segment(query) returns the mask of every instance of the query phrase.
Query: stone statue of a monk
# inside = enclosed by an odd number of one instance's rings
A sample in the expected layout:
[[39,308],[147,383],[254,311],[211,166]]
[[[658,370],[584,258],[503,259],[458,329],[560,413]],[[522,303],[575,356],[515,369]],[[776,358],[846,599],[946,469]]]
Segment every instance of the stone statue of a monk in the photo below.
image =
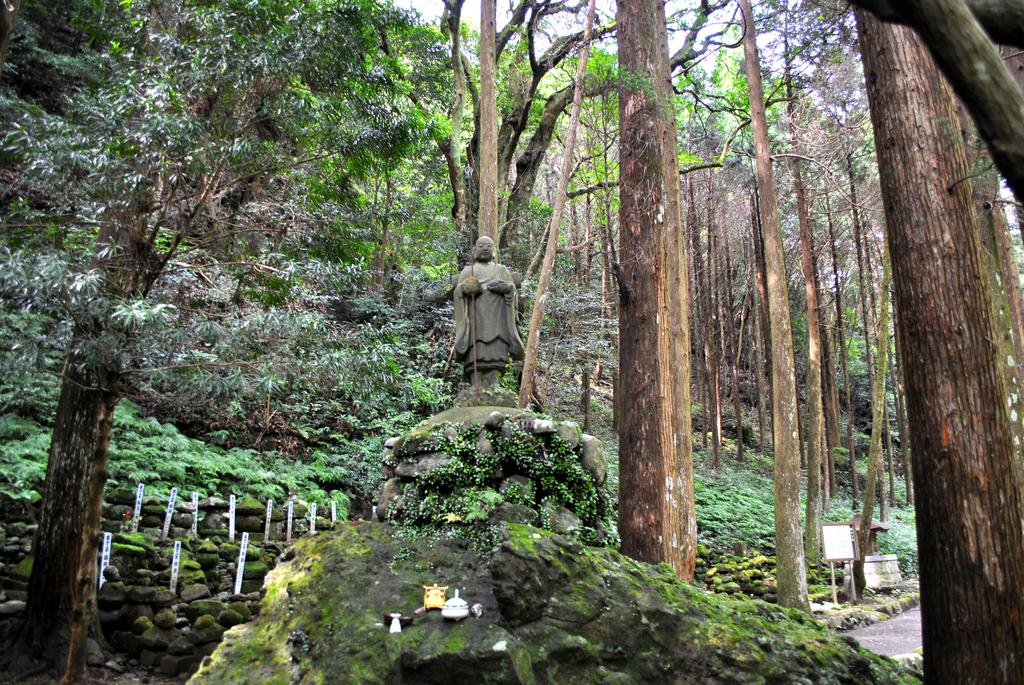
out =
[[497,385],[500,375],[510,361],[523,359],[524,347],[516,327],[517,291],[512,274],[508,268],[494,261],[494,244],[491,238],[485,236],[478,239],[474,251],[474,262],[461,271],[453,294],[456,326],[455,357],[462,363],[466,379],[471,383],[474,399],[479,400],[481,392],[490,395]]

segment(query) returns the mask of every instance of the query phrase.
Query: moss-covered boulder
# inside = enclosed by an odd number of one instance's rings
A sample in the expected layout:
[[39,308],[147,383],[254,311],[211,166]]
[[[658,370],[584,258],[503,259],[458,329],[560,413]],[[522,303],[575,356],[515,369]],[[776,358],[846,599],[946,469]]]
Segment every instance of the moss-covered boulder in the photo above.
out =
[[558,423],[522,410],[492,407],[458,407],[431,418],[409,433],[388,442],[382,462],[388,478],[378,502],[378,517],[403,527],[477,536],[487,523],[538,520],[543,527],[572,536],[589,543],[611,542],[610,497],[604,486],[605,466],[600,454],[600,442],[591,436],[583,436],[574,423]]
[[[221,645],[190,681],[193,685],[352,683],[515,683],[519,684],[628,683],[918,683],[917,679],[895,662],[852,646],[803,614],[756,601],[717,597],[679,581],[668,567],[635,562],[610,549],[586,547],[570,538],[514,524],[502,529],[502,541],[488,558],[480,558],[462,541],[404,543],[395,539],[387,525],[342,526],[336,533],[297,542],[295,558],[271,572],[258,618],[228,630]],[[423,602],[423,587],[438,581],[485,610],[483,616],[449,624],[435,611],[418,617],[400,633],[390,635],[381,614],[399,611],[409,615]]]

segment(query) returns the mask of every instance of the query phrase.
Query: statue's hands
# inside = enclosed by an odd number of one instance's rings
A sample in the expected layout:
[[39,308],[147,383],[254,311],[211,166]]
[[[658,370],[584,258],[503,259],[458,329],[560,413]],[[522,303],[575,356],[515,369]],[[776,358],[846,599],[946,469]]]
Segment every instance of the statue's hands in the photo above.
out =
[[498,281],[498,282],[491,284],[488,289],[499,294],[504,295],[510,294],[514,289],[514,285],[512,282],[504,281]]
[[473,276],[469,276],[461,285],[462,294],[471,297],[475,297],[481,294],[483,288],[479,280]]

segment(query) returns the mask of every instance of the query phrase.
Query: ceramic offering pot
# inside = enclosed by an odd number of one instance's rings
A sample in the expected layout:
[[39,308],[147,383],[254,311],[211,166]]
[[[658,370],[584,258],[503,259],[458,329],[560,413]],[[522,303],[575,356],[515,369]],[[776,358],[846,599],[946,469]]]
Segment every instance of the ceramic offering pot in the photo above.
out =
[[446,601],[442,609],[442,617],[448,620],[457,621],[466,618],[469,614],[469,607],[466,601],[459,597],[459,593],[456,589],[452,598]]
[[399,613],[390,613],[391,621],[390,627],[389,629],[389,633],[399,633],[402,631],[400,622],[401,614]]

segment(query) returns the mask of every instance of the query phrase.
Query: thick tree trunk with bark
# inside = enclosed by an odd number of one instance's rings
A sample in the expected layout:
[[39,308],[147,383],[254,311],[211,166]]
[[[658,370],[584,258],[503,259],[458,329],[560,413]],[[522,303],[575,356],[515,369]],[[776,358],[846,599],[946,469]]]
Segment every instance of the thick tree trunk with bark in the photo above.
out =
[[[46,662],[54,668],[64,668],[72,641],[72,628],[76,621],[84,630],[89,624],[88,615],[94,605],[96,546],[112,419],[118,397],[117,376],[112,372],[86,371],[73,359],[69,359],[63,374],[44,487],[46,491],[33,548],[34,562],[28,589],[28,601],[18,638],[17,651]],[[84,649],[84,635],[77,634],[75,643]]]
[[656,83],[661,103],[660,140],[662,152],[662,173],[665,191],[666,239],[664,243],[665,263],[668,270],[668,299],[671,342],[672,404],[676,458],[674,481],[679,494],[671,492],[672,488],[668,483],[669,495],[680,500],[678,553],[680,560],[677,571],[683,580],[692,581],[696,566],[697,536],[692,451],[692,431],[691,364],[689,266],[685,245],[676,121],[675,96],[668,59],[668,26],[664,3],[655,1],[659,46],[656,64],[660,73]]
[[1024,509],[1021,470],[1015,453],[995,338],[967,166],[952,96],[918,38],[908,30],[884,25],[859,10],[862,49],[887,219],[907,391],[907,408],[915,454],[913,462],[921,579],[926,681],[937,685],[974,683],[1015,684],[1024,682]]
[[678,320],[670,308],[679,301],[671,289],[678,286],[678,264],[669,264],[666,243],[681,244],[681,234],[666,223],[672,220],[669,195],[675,189],[678,210],[678,185],[665,182],[665,129],[669,124],[675,137],[670,105],[664,98],[668,76],[663,7],[658,0],[620,0],[617,5],[620,68],[632,78],[624,79],[620,87],[620,383],[619,392],[630,400],[623,403],[620,425],[620,527],[623,553],[644,561],[670,563],[683,578],[692,577],[693,559],[686,559],[686,550],[696,542],[683,540],[692,528],[684,519],[686,485],[680,467],[681,431],[689,431],[689,426],[678,426],[675,408],[675,341],[672,326]]
[[757,180],[760,191],[761,221],[764,231],[764,247],[771,329],[775,504],[775,531],[776,535],[778,599],[780,605],[809,611],[800,510],[800,440],[797,411],[797,398],[786,272],[776,189],[772,169],[763,91],[752,10],[749,0],[738,0],[743,15],[745,67],[748,83],[755,144]]
[[[1017,1],[972,0],[971,5],[976,9],[1000,4],[1004,10],[998,21],[986,23],[986,30],[977,21],[984,17],[962,0],[901,0],[899,12],[901,19],[917,31],[958,96],[969,111],[997,166],[1019,203],[1024,204],[1024,92],[1018,88],[989,35],[1004,43],[1012,42],[1019,47],[1024,40],[1024,3]],[[855,4],[871,9],[872,1],[855,0]],[[1007,26],[1016,26],[1016,33],[1003,34]]]
[[496,0],[481,0],[481,16],[479,50],[480,70],[480,94],[479,179],[479,236],[489,236],[498,246],[498,222],[497,189],[498,185],[496,85]]

